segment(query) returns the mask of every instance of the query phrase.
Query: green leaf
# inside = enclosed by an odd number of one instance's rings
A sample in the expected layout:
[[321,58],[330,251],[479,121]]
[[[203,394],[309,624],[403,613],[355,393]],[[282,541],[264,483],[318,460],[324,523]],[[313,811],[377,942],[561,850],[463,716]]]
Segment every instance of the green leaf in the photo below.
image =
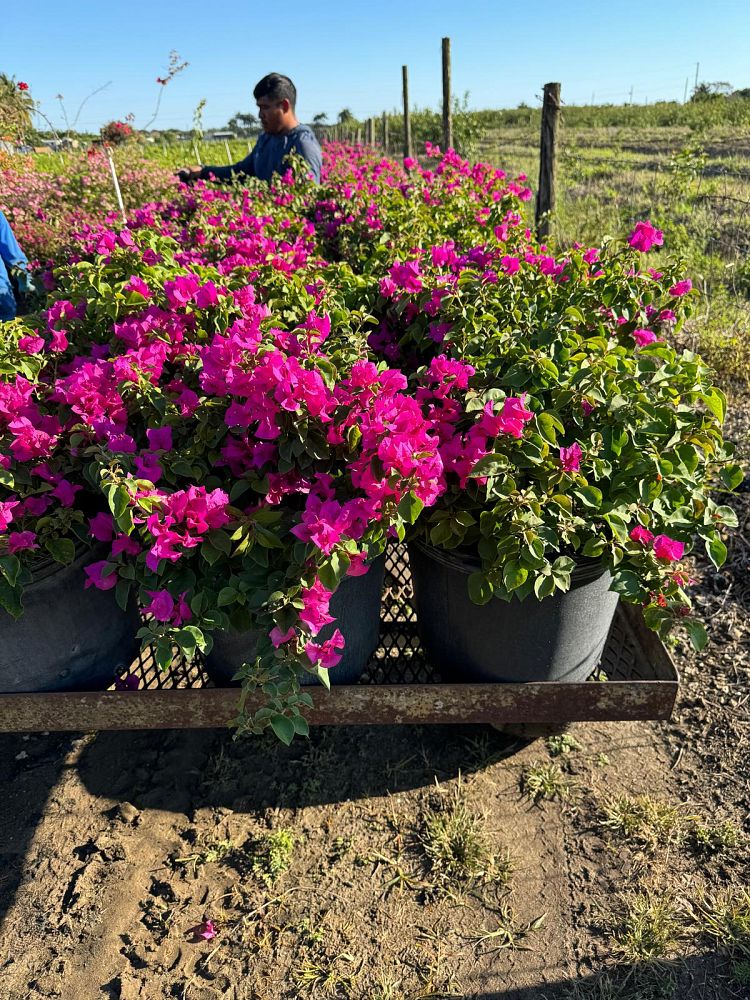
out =
[[288,717],[281,715],[275,715],[270,719],[270,724],[275,734],[281,742],[288,746],[292,741],[296,732],[294,723]]
[[52,538],[45,541],[45,547],[55,561],[65,565],[70,564],[75,557],[75,545],[71,539],[63,538]]
[[118,605],[123,611],[126,611],[128,607],[131,584],[126,580],[118,580],[115,589],[115,598]]
[[422,500],[417,497],[412,493],[407,493],[400,501],[397,508],[399,514],[403,520],[411,524],[415,523],[419,515],[424,508],[424,504]]
[[524,583],[528,576],[528,570],[513,559],[503,565],[503,582],[506,588],[509,592],[515,590]]
[[109,497],[109,501],[110,509],[116,521],[125,513],[130,503],[130,496],[129,492],[125,486],[120,485],[110,492]]
[[493,598],[493,590],[492,586],[484,573],[480,572],[474,572],[468,578],[468,590],[471,601],[475,604],[480,605],[486,604]]
[[726,560],[727,556],[727,548],[723,541],[719,538],[715,538],[706,541],[705,545],[707,553],[711,561],[716,568],[720,568]]
[[168,670],[172,663],[173,653],[172,644],[168,639],[160,638],[155,645],[154,654],[157,665],[162,670]]
[[11,587],[15,585],[20,569],[20,560],[14,555],[7,555],[0,558],[0,570]]
[[684,622],[685,629],[688,633],[692,644],[696,651],[700,651],[706,646],[708,639],[706,630],[702,623],[694,619],[689,619]]
[[238,591],[233,587],[228,586],[221,589],[218,595],[217,604],[220,607],[229,605],[235,602],[238,596]]
[[720,423],[723,423],[726,411],[726,397],[722,391],[716,388],[712,388],[708,392],[701,394],[699,398],[704,402],[707,407]]
[[21,592],[20,588],[11,587],[3,577],[0,577],[0,606],[14,618],[19,618],[23,613],[23,609],[21,601]]
[[296,735],[309,736],[309,725],[306,719],[299,715],[292,716],[292,721]]
[[537,577],[534,584],[534,591],[537,598],[541,600],[551,595],[555,589],[555,580],[551,574]]
[[233,485],[230,491],[229,497],[231,502],[235,501],[240,497],[248,490],[250,489],[250,484],[245,480],[238,480]]
[[734,464],[723,467],[720,472],[720,478],[727,489],[732,490],[736,489],[743,481],[745,477],[743,469],[738,464]]
[[473,467],[469,475],[471,477],[485,477],[496,476],[505,471],[508,467],[508,460],[506,456],[499,454],[490,454],[479,460]]

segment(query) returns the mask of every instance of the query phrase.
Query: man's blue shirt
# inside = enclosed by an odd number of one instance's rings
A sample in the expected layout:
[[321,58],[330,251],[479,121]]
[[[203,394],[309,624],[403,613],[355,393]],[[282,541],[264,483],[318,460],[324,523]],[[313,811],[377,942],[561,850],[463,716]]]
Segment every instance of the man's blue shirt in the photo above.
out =
[[15,264],[28,265],[26,256],[21,249],[4,214],[0,210],[0,320],[6,320],[14,318],[16,314],[16,305],[7,269]]
[[238,174],[253,176],[268,182],[274,173],[282,174],[287,168],[284,159],[294,151],[304,158],[316,183],[320,182],[322,163],[322,152],[314,133],[310,127],[300,123],[287,133],[281,135],[261,134],[251,152],[247,157],[238,163],[227,166],[204,166],[201,171],[200,179],[208,179],[209,174],[221,180],[227,180]]

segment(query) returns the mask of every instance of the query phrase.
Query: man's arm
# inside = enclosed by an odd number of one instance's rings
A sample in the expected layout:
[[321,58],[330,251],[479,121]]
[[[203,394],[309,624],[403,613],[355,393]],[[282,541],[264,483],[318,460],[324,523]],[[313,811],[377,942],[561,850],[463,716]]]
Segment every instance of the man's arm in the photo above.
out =
[[308,133],[303,132],[301,135],[295,137],[292,147],[293,150],[301,155],[309,165],[310,172],[313,176],[316,183],[320,183],[322,164],[322,155],[320,147],[316,139]]
[[240,174],[247,176],[255,176],[254,160],[255,154],[255,146],[250,154],[242,160],[235,164],[224,166],[206,166],[202,167],[198,179],[205,180],[212,176],[219,180],[231,180],[235,175]]

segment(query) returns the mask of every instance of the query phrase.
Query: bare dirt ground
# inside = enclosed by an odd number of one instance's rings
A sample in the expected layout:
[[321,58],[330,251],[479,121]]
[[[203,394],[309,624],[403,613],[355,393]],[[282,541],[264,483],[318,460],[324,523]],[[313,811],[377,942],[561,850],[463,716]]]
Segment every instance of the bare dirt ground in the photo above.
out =
[[[192,1000],[327,997],[380,1000],[456,997],[514,1000],[735,1000],[750,993],[750,858],[750,776],[750,679],[748,607],[750,600],[750,493],[734,499],[740,518],[726,567],[717,572],[698,561],[699,594],[713,642],[699,657],[680,646],[675,653],[684,681],[671,723],[577,725],[565,741],[538,741],[504,759],[502,737],[484,727],[322,728],[288,749],[266,739],[237,742],[222,731],[0,736],[0,1000],[52,997],[68,1000]],[[748,452],[748,413],[739,411],[727,432]]]

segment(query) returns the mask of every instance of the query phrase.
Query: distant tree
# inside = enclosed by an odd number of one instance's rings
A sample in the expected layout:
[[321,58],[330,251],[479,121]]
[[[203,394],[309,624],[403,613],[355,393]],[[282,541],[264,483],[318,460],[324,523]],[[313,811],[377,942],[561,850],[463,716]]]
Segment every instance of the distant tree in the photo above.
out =
[[349,108],[345,108],[339,112],[337,118],[338,123],[343,125],[355,120],[353,115]]
[[722,81],[715,82],[702,82],[695,87],[691,96],[691,101],[697,103],[728,96],[732,93],[732,84]]
[[259,120],[255,114],[249,112],[247,113],[237,112],[228,122],[226,126],[227,130],[234,131],[238,136],[247,137],[252,135],[259,131],[260,124]]
[[317,114],[313,117],[313,123],[316,125],[323,125],[327,124],[328,117],[326,112],[322,112]]
[[14,78],[0,72],[0,138],[7,137],[20,142],[33,130],[31,114],[35,109],[35,103],[30,95],[28,84],[22,81],[17,82]]
[[746,100],[750,100],[750,88],[741,88],[743,89],[736,90],[732,92],[731,97]]

